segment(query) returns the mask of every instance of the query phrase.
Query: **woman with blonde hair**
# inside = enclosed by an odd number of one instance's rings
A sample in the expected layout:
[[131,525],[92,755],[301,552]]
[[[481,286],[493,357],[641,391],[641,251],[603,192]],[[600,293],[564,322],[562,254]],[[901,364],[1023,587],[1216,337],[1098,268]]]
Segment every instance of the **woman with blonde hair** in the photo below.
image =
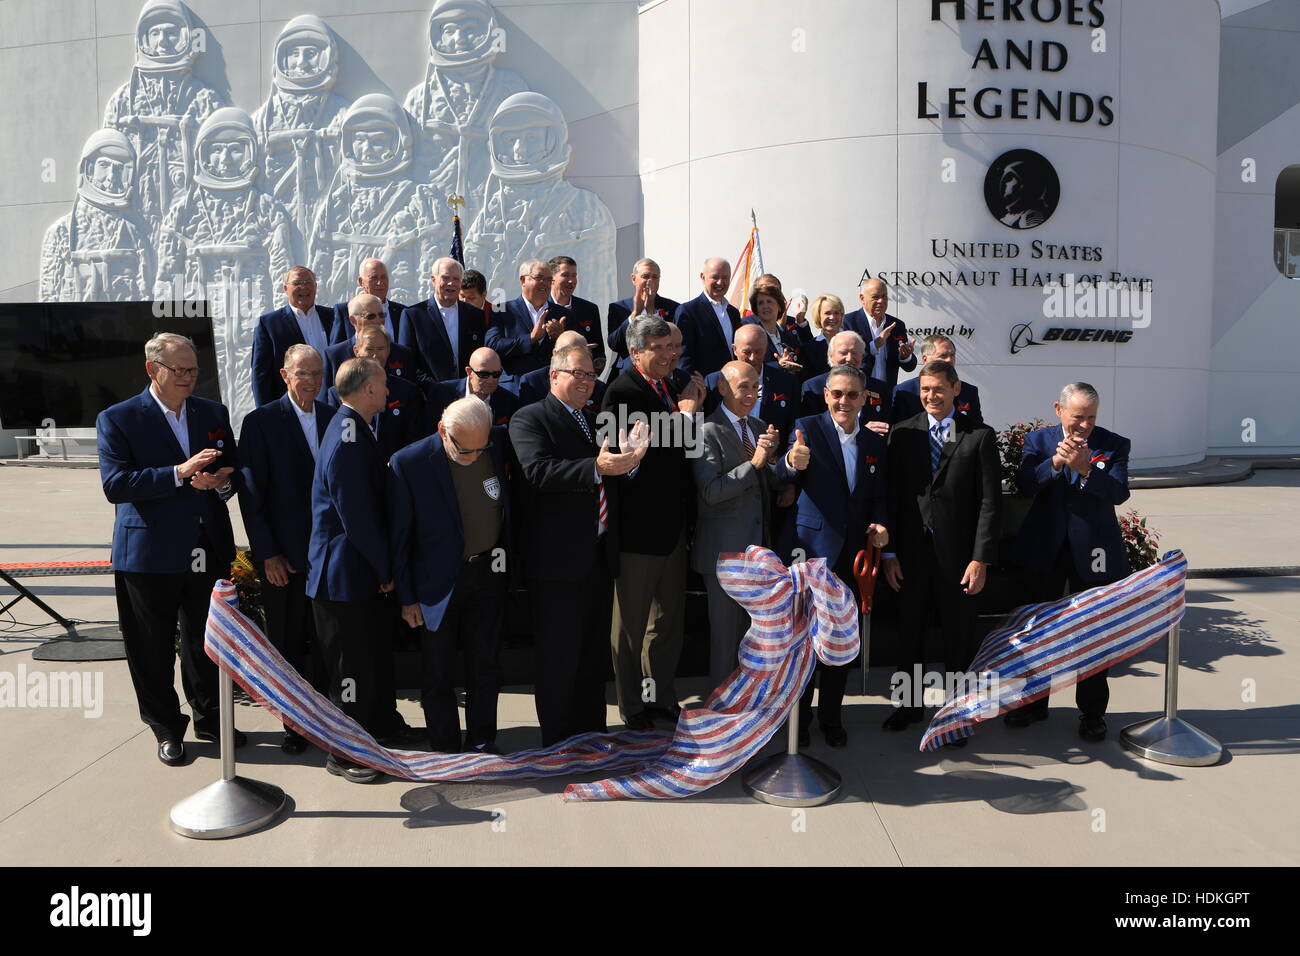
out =
[[827,357],[830,340],[839,332],[843,330],[845,310],[842,300],[833,294],[821,294],[811,304],[809,320],[814,332],[814,337],[809,341],[804,343],[801,353],[801,361],[803,368],[800,379],[805,380],[825,373],[830,370]]

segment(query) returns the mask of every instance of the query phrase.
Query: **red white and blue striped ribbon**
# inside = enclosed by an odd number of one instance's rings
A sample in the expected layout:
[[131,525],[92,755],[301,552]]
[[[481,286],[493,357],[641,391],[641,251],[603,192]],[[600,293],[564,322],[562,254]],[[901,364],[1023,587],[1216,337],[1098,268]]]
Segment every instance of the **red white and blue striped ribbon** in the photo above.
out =
[[972,736],[975,725],[1075,684],[1144,650],[1165,635],[1183,616],[1187,560],[1181,551],[1170,551],[1161,561],[1114,584],[1090,589],[1054,602],[1029,605],[1014,610],[1004,625],[987,634],[971,666],[974,687],[957,688],[934,717],[921,742],[920,750],[933,750],[949,742]]
[[486,753],[442,754],[387,749],[304,680],[280,655],[253,621],[237,609],[235,585],[221,580],[213,590],[204,646],[215,664],[277,718],[325,750],[400,778],[429,782],[502,781],[598,771],[628,771],[626,775],[565,788],[565,800],[601,800],[642,797],[667,798],[690,795],[721,783],[766,744],[796,704],[811,674],[815,656],[829,664],[846,664],[857,655],[858,639],[852,594],[818,559],[786,569],[771,551],[753,546],[743,555],[720,555],[717,574],[724,589],[750,611],[754,621],[741,646],[741,666],[724,685],[713,692],[705,708],[683,712],[674,734],[629,731],[578,735],[550,748],[499,755]]

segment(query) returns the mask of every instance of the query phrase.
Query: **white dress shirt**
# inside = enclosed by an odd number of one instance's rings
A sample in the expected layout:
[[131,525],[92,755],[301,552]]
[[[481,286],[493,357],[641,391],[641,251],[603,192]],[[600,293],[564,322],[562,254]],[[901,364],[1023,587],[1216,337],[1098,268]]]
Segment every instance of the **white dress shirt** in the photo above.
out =
[[314,461],[318,456],[319,446],[314,401],[309,411],[305,412],[290,398]]
[[[745,440],[745,436],[741,431],[741,424],[742,419],[738,416],[732,413],[730,409],[724,403],[720,405],[725,415],[731,423],[738,436],[741,440],[743,446]],[[757,447],[757,436],[754,432],[752,427],[746,418],[746,430],[748,433],[749,443]]]
[[313,347],[323,356],[327,346],[326,335],[318,314],[314,307],[307,313],[293,306],[289,305],[295,317],[305,342]]
[[710,302],[717,318],[720,332],[725,342],[730,346],[733,342],[733,333],[727,309],[728,303],[724,298],[722,301],[714,301],[710,298]]
[[396,333],[394,329],[387,300],[381,301],[381,310],[383,314],[385,328],[390,338],[390,343],[397,341]]
[[459,330],[458,315],[458,303],[454,303],[450,306],[445,307],[438,303],[442,319],[451,347],[453,362],[458,361],[458,334]]
[[[873,357],[872,377],[882,381],[886,381],[886,370],[888,350],[888,341],[878,348],[875,341],[880,335],[885,325],[877,325],[871,316],[867,313],[867,323],[870,335],[867,344],[870,352]],[[882,324],[887,316],[882,315]]]
[[860,428],[859,419],[855,416],[853,430],[846,434],[838,423],[834,423],[836,435],[840,442],[845,466],[846,481],[851,492],[856,488],[857,451],[856,439]]
[[[152,383],[149,392],[162,411],[165,420],[176,438],[186,459],[191,457],[189,446],[186,411],[186,404],[182,403],[179,414],[174,413],[163,403]],[[175,483],[178,487],[184,483],[179,472],[179,464],[174,469]]]

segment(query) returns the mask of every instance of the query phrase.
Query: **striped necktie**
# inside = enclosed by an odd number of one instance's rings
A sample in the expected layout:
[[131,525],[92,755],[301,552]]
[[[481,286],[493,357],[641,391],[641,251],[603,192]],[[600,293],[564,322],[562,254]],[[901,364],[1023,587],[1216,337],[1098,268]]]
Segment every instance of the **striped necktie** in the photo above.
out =
[[741,441],[747,457],[752,459],[755,452],[755,445],[751,439],[747,424],[747,419],[739,418],[739,430]]
[[932,475],[937,472],[941,458],[943,445],[944,422],[939,422],[930,429],[930,453]]
[[677,407],[670,395],[662,379],[653,381],[653,387],[670,411],[677,412]]
[[[598,535],[606,530],[608,526],[608,508],[606,492],[603,481],[598,486]],[[570,408],[571,413],[577,421],[589,443],[594,444],[594,437],[584,415],[576,409]]]

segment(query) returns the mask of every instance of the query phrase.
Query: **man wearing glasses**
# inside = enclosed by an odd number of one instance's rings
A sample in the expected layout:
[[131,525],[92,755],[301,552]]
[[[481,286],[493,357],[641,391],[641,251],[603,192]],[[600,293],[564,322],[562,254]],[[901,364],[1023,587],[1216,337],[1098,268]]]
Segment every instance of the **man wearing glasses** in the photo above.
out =
[[[395,582],[403,620],[419,631],[422,657],[422,702],[431,750],[438,752],[495,751],[499,673],[498,654],[507,591],[510,544],[510,513],[504,441],[493,440],[493,415],[486,403],[472,395],[453,400],[442,413],[436,433],[398,452],[391,460],[388,500]],[[464,654],[466,682],[466,728],[462,739],[455,692],[458,654]]]
[[439,383],[434,388],[430,409],[432,423],[436,423],[449,405],[458,399],[469,396],[477,397],[489,405],[494,425],[506,425],[520,404],[520,400],[512,393],[499,386],[503,373],[501,360],[492,349],[484,347],[477,350],[471,355],[463,377]]
[[[519,404],[522,406],[543,400],[550,392],[550,368],[541,368],[528,373],[519,380]],[[560,334],[555,341],[555,350],[572,346],[580,346],[589,344],[583,334],[575,330],[569,330]],[[598,377],[594,382],[585,407],[594,413],[599,410],[607,384]]]
[[518,272],[522,295],[506,303],[502,311],[493,313],[485,343],[497,352],[506,370],[501,385],[518,395],[520,378],[528,372],[548,366],[554,347],[554,341],[565,329],[570,314],[565,308],[550,301],[553,276],[550,265],[542,260],[532,260],[522,264]]
[[[311,531],[311,492],[315,463],[326,428],[336,409],[320,401],[323,379],[323,360],[317,349],[307,344],[295,344],[287,349],[280,373],[287,394],[248,413],[242,426],[240,448],[245,491],[240,510],[261,582],[268,637],[288,662],[325,692],[322,658],[317,644],[311,603],[305,593],[308,545]],[[286,725],[281,746],[285,753],[296,754],[306,749],[307,740]]]
[[[236,445],[226,406],[192,395],[199,371],[194,343],[180,334],[159,332],[145,344],[145,371],[151,383],[141,394],[100,412],[96,424],[100,470],[104,494],[116,507],[112,552],[118,612],[130,671],[142,719],[156,735],[159,761],[171,767],[185,763],[184,733],[188,723],[174,689],[174,640],[179,620],[182,686],[192,707],[197,739],[215,743],[219,732],[217,669],[203,650],[208,605],[214,581],[227,575],[235,552],[226,501],[235,491]],[[244,743],[244,735],[236,732],[236,746]]]

